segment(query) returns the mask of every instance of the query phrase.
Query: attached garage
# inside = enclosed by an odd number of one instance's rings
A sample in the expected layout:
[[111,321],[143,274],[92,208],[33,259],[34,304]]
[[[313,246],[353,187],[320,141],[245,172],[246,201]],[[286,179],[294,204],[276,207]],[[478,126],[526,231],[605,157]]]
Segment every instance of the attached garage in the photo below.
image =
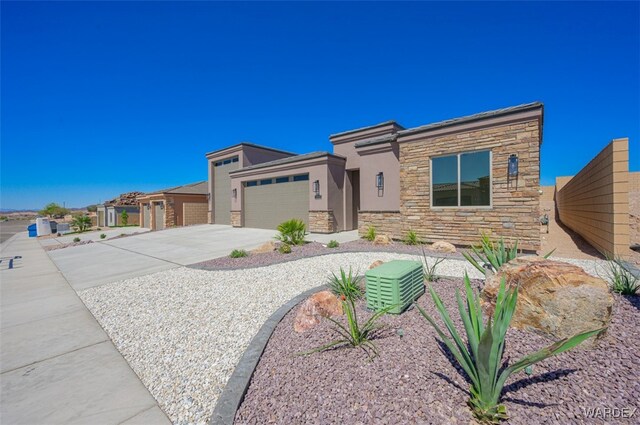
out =
[[230,179],[229,172],[239,169],[239,161],[238,156],[218,161],[214,163],[213,177],[214,193],[214,224],[231,224],[230,212],[231,208],[231,202]]
[[150,204],[146,203],[142,205],[142,216],[141,227],[146,228],[151,228],[151,224],[150,219],[151,217]]
[[285,176],[244,182],[243,193],[244,204],[243,208],[244,216],[244,227],[257,228],[275,229],[282,222],[292,218],[303,220],[308,227],[309,221],[309,175]]
[[160,230],[171,227],[203,224],[207,223],[208,200],[207,189],[208,185],[206,181],[199,182],[171,188],[147,194],[139,198],[142,210],[141,217],[141,226],[155,230]]

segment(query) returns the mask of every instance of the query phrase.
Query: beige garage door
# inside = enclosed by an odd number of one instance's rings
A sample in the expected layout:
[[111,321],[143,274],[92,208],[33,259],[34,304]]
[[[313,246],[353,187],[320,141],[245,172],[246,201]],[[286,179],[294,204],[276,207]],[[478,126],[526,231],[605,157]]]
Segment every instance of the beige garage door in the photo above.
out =
[[273,183],[244,187],[244,227],[275,229],[282,222],[292,218],[302,219],[308,227],[309,209],[309,181],[290,181],[282,183],[275,183],[276,179],[273,179]]
[[163,230],[165,227],[165,211],[161,202],[157,203],[153,203],[154,207],[155,227],[155,230]]
[[142,227],[145,228],[151,228],[150,213],[150,205],[148,204],[144,204],[142,205],[143,215],[143,223]]
[[231,194],[231,186],[229,172],[239,168],[239,163],[237,158],[226,159],[228,160],[219,161],[214,164],[214,222],[217,224],[230,224]]

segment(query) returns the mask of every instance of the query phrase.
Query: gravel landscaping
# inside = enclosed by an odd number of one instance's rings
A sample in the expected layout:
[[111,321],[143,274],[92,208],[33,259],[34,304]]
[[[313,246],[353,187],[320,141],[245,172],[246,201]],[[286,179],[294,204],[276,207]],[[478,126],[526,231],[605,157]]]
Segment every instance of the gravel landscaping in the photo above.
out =
[[[293,323],[298,307],[290,312],[276,328],[259,363],[244,401],[236,415],[236,424],[303,424],[337,423],[352,424],[473,424],[470,410],[466,405],[469,385],[462,374],[442,352],[435,332],[415,308],[399,316],[387,315],[380,321],[388,326],[375,339],[380,356],[369,362],[363,351],[345,347],[301,357],[296,354],[324,345],[336,338],[330,322],[325,320],[315,328],[302,334],[293,332]],[[546,360],[534,366],[532,376],[521,373],[512,376],[505,387],[504,402],[511,417],[509,424],[603,423],[602,419],[586,419],[583,409],[604,408],[638,408],[640,396],[640,355],[637,350],[640,345],[640,299],[616,296],[612,322],[608,332],[594,350],[576,349]],[[507,338],[506,356],[515,359],[549,344],[543,337],[510,328]],[[435,285],[458,327],[462,327],[455,306],[454,289],[463,285],[461,279],[441,279]],[[424,296],[417,302],[433,316],[438,316],[429,296]],[[636,412],[633,419],[608,419],[606,423],[637,423],[640,412]],[[370,314],[360,302],[359,313],[364,321]]]

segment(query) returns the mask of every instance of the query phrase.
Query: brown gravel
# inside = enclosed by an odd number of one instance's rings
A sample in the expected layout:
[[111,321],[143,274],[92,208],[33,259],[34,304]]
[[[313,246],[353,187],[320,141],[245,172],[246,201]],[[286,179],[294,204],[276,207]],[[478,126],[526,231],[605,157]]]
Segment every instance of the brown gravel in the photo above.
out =
[[[295,356],[300,352],[326,344],[335,337],[329,322],[324,320],[315,330],[300,334],[291,331],[297,306],[280,323],[272,336],[257,368],[244,401],[237,413],[235,424],[470,424],[473,418],[466,404],[468,387],[463,375],[442,352],[434,331],[415,308],[399,316],[387,315],[381,321],[389,326],[375,340],[380,356],[370,363],[362,350],[346,347],[307,356]],[[528,424],[604,423],[602,419],[587,419],[583,412],[583,408],[640,408],[640,356],[638,352],[640,345],[640,298],[627,298],[616,296],[613,319],[609,330],[594,350],[576,349],[536,364],[531,377],[522,372],[511,377],[506,386],[503,400],[511,417],[509,424]],[[512,329],[508,331],[506,355],[514,360],[548,344],[544,337]],[[461,330],[461,323],[455,310],[454,289],[462,286],[461,280],[443,279],[434,284]],[[631,419],[608,419],[606,423],[640,423],[639,409]],[[428,295],[418,301],[432,316],[437,314]],[[364,320],[369,314],[360,302],[359,312]],[[398,335],[397,329],[403,329],[403,338]]]
[[315,242],[311,242],[301,246],[292,246],[291,254],[282,254],[277,251],[257,254],[249,253],[248,257],[232,258],[227,256],[190,265],[187,267],[206,270],[230,270],[260,267],[292,261],[315,256],[333,254],[344,252],[386,252],[421,255],[423,247],[426,254],[433,257],[464,259],[460,252],[451,254],[429,251],[427,245],[412,246],[398,242],[388,245],[375,245],[371,242],[364,240],[357,240],[341,244],[336,248],[329,248],[322,244]]
[[93,243],[93,241],[91,240],[85,240],[87,241],[74,242],[63,244],[47,246],[43,247],[45,251],[52,251],[66,248],[71,247],[84,245]]

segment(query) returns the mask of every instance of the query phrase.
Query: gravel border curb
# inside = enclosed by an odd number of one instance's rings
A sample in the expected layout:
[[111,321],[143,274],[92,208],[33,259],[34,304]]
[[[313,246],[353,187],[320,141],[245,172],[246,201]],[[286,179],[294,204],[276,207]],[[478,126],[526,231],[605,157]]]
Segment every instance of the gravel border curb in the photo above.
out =
[[272,334],[280,322],[288,312],[305,299],[319,291],[327,289],[327,285],[320,285],[304,292],[288,301],[269,317],[251,341],[233,372],[222,393],[218,399],[212,415],[209,421],[209,425],[233,425],[236,413],[243,400],[250,383],[253,374]]

